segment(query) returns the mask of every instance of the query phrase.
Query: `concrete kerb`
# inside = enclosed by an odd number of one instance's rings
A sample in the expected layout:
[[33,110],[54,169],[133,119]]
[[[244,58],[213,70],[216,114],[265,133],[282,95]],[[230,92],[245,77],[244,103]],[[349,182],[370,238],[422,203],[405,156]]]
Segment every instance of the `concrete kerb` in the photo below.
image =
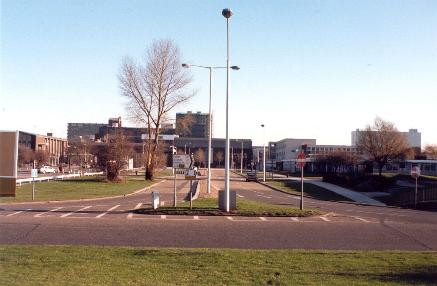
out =
[[124,197],[132,196],[141,192],[146,191],[154,187],[165,180],[161,180],[151,185],[141,189],[128,194],[120,195],[109,197],[92,198],[88,199],[65,200],[40,201],[34,202],[33,201],[27,202],[16,202],[0,203],[0,207],[2,205],[6,205],[17,204],[15,205],[24,204],[35,204],[54,203],[58,203],[63,202],[61,203],[80,202],[92,201],[101,200],[105,200]]

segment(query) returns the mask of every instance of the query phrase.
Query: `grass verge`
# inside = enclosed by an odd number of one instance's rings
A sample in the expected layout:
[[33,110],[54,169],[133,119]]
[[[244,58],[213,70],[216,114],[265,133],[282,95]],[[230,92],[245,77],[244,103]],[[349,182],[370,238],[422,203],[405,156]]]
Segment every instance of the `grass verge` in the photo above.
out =
[[[35,201],[68,200],[84,199],[108,197],[128,194],[151,185],[154,181],[146,181],[141,177],[130,178],[118,183],[112,183],[103,181],[96,177],[82,177],[61,181],[40,182],[35,184]],[[0,198],[0,203],[28,202],[32,201],[32,184],[26,184],[21,186],[17,186],[16,197],[4,197]]]
[[301,210],[293,207],[282,205],[276,205],[256,202],[239,198],[237,200],[237,210],[233,210],[229,213],[220,211],[218,207],[218,198],[204,198],[193,201],[193,207],[190,211],[189,202],[180,203],[177,207],[161,207],[157,210],[149,209],[138,209],[136,213],[159,215],[159,214],[174,215],[222,215],[257,216],[283,216],[304,217],[323,214],[321,211],[315,210]]
[[0,285],[158,285],[338,285],[434,285],[437,280],[437,252],[353,251],[316,251],[294,250],[242,250],[220,249],[164,249],[82,246],[0,246]]
[[[350,199],[315,185],[308,183],[304,183],[304,194],[305,196],[320,200],[337,201],[352,201]],[[301,195],[301,183],[297,181],[267,181],[266,184],[279,189],[288,193],[296,195]]]

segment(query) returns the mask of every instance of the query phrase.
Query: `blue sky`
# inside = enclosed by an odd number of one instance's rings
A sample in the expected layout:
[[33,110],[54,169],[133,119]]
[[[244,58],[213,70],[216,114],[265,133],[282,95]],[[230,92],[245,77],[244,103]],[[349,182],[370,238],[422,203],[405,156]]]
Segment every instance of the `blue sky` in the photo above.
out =
[[[185,62],[202,65],[226,65],[226,21],[221,15],[221,9],[228,7],[235,11],[231,21],[231,63],[241,67],[240,71],[232,72],[230,102],[230,136],[236,138],[252,138],[255,144],[262,144],[263,136],[260,124],[266,124],[266,140],[279,140],[285,138],[315,138],[319,144],[350,144],[350,133],[357,128],[363,128],[378,116],[393,122],[402,132],[415,127],[422,133],[422,143],[437,143],[436,113],[437,107],[437,1],[138,1],[35,1],[2,0],[1,5],[1,67],[0,130],[16,129],[38,133],[52,132],[58,136],[66,136],[67,122],[106,122],[108,117],[125,116],[124,101],[120,94],[117,77],[122,57],[128,55],[140,60],[144,58],[145,51],[154,39],[169,38],[177,42]],[[225,71],[219,70],[215,73],[213,101],[215,137],[223,137],[225,133]],[[192,69],[193,89],[199,91],[193,100],[174,111],[208,111],[208,71]]]

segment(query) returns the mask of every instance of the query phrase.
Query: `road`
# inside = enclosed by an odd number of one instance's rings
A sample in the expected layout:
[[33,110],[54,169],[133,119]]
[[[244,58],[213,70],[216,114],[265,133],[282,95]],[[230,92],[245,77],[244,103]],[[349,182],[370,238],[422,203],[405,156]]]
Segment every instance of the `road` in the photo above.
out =
[[[145,247],[246,248],[264,248],[346,249],[379,250],[437,250],[437,213],[384,207],[361,206],[352,204],[321,201],[305,198],[305,207],[327,211],[329,215],[304,218],[237,217],[169,216],[143,215],[132,213],[133,209],[150,205],[150,191],[144,191],[133,195],[115,198],[70,202],[7,204],[0,204],[0,244],[68,244],[141,246]],[[257,201],[298,206],[299,202],[298,197],[278,192],[254,182],[244,182],[239,176],[232,174],[231,189],[236,190],[238,197]],[[160,192],[164,205],[171,205],[173,197],[173,180],[165,180],[152,187]],[[223,185],[223,170],[214,170],[212,185],[214,189],[221,189]],[[187,191],[187,182],[178,180],[178,198],[182,199]]]

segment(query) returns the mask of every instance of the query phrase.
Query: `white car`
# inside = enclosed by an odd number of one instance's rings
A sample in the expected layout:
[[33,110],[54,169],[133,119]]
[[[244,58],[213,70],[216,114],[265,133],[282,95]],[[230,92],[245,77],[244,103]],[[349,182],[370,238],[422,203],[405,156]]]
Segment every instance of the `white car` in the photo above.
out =
[[50,166],[42,166],[39,170],[39,172],[44,174],[47,173],[56,173],[56,169]]

